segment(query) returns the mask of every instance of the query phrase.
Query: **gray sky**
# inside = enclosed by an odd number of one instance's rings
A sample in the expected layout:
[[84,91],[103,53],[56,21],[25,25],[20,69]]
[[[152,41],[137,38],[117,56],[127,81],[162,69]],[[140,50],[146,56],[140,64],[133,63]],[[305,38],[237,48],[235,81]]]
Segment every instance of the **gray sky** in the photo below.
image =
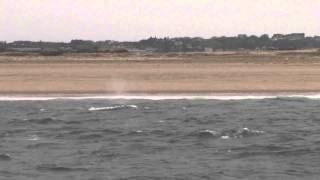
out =
[[230,36],[242,33],[260,35],[266,33],[270,34],[277,33],[281,33],[304,32],[308,35],[320,35],[320,0],[0,0],[0,40],[12,41],[17,40],[70,41],[71,39],[114,40],[138,40],[152,36],[162,37],[166,36],[173,37],[191,36],[193,37],[198,36],[208,38],[214,36],[219,36],[223,35]]

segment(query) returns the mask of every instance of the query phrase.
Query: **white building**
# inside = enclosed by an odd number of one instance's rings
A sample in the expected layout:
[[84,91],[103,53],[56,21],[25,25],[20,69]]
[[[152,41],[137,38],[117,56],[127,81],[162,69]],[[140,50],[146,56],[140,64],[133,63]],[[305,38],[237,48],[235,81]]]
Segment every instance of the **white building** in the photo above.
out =
[[207,47],[203,49],[205,50],[203,51],[208,52],[213,52],[213,48],[209,48]]

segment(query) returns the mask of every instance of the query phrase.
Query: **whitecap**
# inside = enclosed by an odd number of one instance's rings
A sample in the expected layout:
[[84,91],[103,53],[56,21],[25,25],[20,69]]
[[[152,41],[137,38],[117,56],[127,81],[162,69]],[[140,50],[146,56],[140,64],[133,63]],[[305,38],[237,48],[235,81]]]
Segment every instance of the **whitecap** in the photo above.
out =
[[137,109],[139,107],[136,105],[121,105],[124,107],[128,107],[133,109]]
[[205,138],[218,137],[219,135],[219,133],[213,130],[206,129],[208,130],[202,130],[198,132],[197,132],[193,135],[199,136],[197,137]]
[[27,140],[32,141],[37,141],[41,139],[36,135],[30,135],[27,139]]
[[99,107],[91,107],[87,110],[92,111],[106,111],[111,110],[126,109],[136,109],[139,107],[136,105],[115,105],[115,106]]
[[212,134],[213,136],[218,135],[218,132],[217,132],[213,130],[207,130],[209,129],[202,131],[205,132]]
[[117,107],[91,107],[87,110],[92,111],[97,111],[108,110],[112,110],[116,108]]
[[234,138],[241,138],[251,136],[257,135],[265,133],[264,131],[250,129],[246,127],[239,129],[237,132],[229,134]]
[[221,136],[221,139],[229,139],[231,137],[227,136]]
[[246,127],[242,128],[239,132],[239,133],[243,133],[247,132],[250,133],[259,134],[266,133],[264,131],[254,130],[250,129]]
[[46,111],[46,109],[42,108],[39,110],[42,112]]

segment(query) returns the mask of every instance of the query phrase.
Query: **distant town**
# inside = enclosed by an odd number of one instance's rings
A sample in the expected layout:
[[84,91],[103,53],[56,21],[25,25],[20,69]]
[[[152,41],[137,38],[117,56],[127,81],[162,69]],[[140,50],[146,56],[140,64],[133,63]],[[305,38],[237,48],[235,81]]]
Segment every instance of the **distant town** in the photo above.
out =
[[316,48],[320,48],[320,36],[309,37],[302,33],[293,33],[291,34],[275,34],[270,37],[269,35],[265,34],[260,36],[241,34],[234,37],[214,37],[207,39],[196,37],[163,38],[151,37],[150,38],[134,42],[121,42],[109,40],[103,41],[79,40],[79,39],[68,42],[49,42],[39,41],[35,42],[31,41],[18,41],[10,42],[0,41],[0,52],[35,52],[42,53],[45,55],[58,55],[67,52],[84,52],[88,53],[101,52],[109,53],[136,52],[208,52],[234,50],[292,50]]

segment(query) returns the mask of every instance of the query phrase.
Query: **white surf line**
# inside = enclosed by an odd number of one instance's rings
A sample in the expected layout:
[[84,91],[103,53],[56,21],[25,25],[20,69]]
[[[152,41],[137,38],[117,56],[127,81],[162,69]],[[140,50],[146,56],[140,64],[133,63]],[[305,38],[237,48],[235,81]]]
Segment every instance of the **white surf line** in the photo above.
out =
[[320,93],[299,93],[295,94],[287,93],[264,94],[234,93],[228,93],[220,94],[217,93],[213,94],[176,94],[160,95],[162,94],[156,95],[141,94],[133,95],[78,95],[76,94],[71,96],[69,95],[55,95],[57,96],[51,95],[46,96],[44,95],[28,95],[30,96],[24,95],[8,95],[0,96],[0,101],[36,101],[57,100],[76,100],[97,99],[116,100],[120,99],[129,100],[180,100],[184,99],[189,100],[237,100],[261,99],[284,98],[299,98],[316,99],[320,99]]

